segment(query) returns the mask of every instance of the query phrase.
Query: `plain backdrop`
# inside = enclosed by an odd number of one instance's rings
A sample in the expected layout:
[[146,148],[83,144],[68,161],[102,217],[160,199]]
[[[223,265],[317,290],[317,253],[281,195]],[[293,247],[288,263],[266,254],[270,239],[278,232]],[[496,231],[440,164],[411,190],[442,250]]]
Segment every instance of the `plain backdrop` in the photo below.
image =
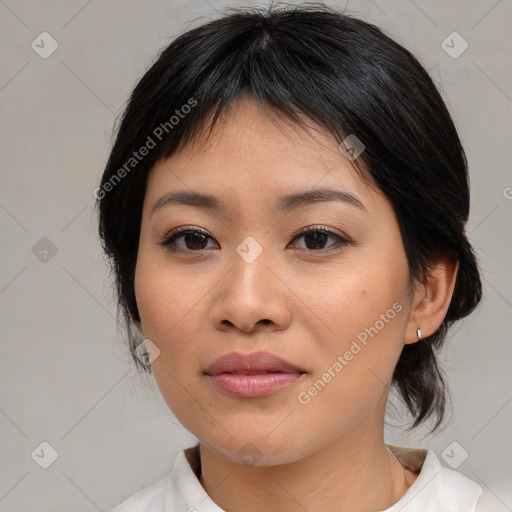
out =
[[[2,245],[0,276],[1,353],[0,360],[0,511],[107,511],[136,491],[168,474],[178,451],[196,441],[171,415],[152,380],[138,376],[116,325],[111,283],[98,239],[93,195],[110,151],[112,126],[134,86],[158,52],[179,34],[218,15],[222,7],[264,4],[215,0],[126,1],[74,0],[0,0],[0,100],[1,118],[0,159],[0,221]],[[448,467],[446,453],[457,459],[457,469],[490,491],[495,512],[512,510],[512,417],[511,354],[512,279],[510,268],[512,217],[511,137],[512,133],[511,33],[512,7],[510,0],[457,1],[355,0],[348,2],[328,3],[376,24],[417,56],[436,82],[453,116],[468,155],[472,189],[472,208],[467,230],[481,262],[486,295],[480,308],[452,333],[440,357],[451,387],[453,412],[445,430],[424,438],[426,429],[406,433],[407,419],[400,410],[391,406],[385,440],[391,443],[432,448]]]

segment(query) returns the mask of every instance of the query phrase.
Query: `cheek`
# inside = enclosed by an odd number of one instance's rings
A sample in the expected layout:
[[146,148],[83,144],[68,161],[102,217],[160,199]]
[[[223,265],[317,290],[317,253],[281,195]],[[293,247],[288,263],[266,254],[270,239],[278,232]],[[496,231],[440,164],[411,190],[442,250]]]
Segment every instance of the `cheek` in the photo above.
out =
[[187,323],[182,320],[190,314],[194,315],[194,306],[198,303],[203,292],[204,282],[196,276],[191,276],[175,265],[170,265],[164,250],[157,250],[148,246],[149,242],[145,241],[141,246],[138,256],[135,275],[135,292],[137,304],[146,335],[152,334],[156,339],[162,339],[167,334],[171,335],[174,330],[186,327]]
[[142,249],[139,253],[135,276],[135,292],[138,308],[145,337],[150,339],[160,350],[159,360],[165,360],[167,369],[173,373],[190,358],[190,351],[186,350],[187,340],[193,339],[193,332],[198,323],[194,318],[200,305],[200,297],[205,294],[202,290],[200,280],[186,278],[183,273],[178,272],[159,258],[151,257]]
[[316,338],[316,349],[314,353],[315,371],[305,385],[298,390],[302,394],[297,397],[301,405],[296,406],[302,419],[309,418],[311,422],[305,420],[301,427],[305,433],[303,437],[314,436],[316,422],[314,418],[324,417],[325,435],[335,437],[341,433],[367,421],[370,417],[376,422],[386,401],[394,368],[403,346],[402,337],[406,309],[400,287],[392,287],[392,283],[376,283],[376,276],[370,273],[366,276],[346,280],[343,288],[330,292],[329,297],[322,297],[321,316],[329,320],[329,330],[324,329],[324,335]]
[[404,321],[404,315],[400,315],[399,311],[405,311],[407,294],[406,275],[398,262],[393,270],[384,268],[376,262],[368,262],[361,265],[365,271],[344,268],[342,272],[334,272],[322,280],[316,280],[316,287],[311,282],[300,295],[305,305],[310,306],[310,310],[316,313],[315,318],[323,324],[323,331],[333,340],[332,344],[336,347],[340,339],[349,342],[360,334],[360,338],[364,341],[364,333],[370,329],[373,333],[375,328],[385,338],[398,333]]
[[197,424],[208,425],[211,420],[202,407],[190,407],[195,402],[190,398],[198,395],[196,378],[199,373],[197,355],[191,348],[194,340],[198,339],[198,326],[203,325],[197,318],[201,306],[200,297],[204,295],[204,290],[199,290],[199,282],[185,277],[183,273],[175,272],[169,264],[165,265],[154,258],[146,257],[142,249],[138,258],[135,279],[135,290],[137,302],[145,337],[151,340],[158,348],[160,352],[152,364],[152,370],[156,384],[169,408],[181,423],[188,426]]
[[[334,393],[350,390],[350,395],[363,398],[366,389],[369,394],[375,393],[375,386],[382,388],[389,384],[395,366],[403,346],[403,335],[406,323],[408,294],[408,267],[405,254],[399,251],[392,252],[392,257],[387,258],[375,251],[360,259],[346,264],[343,272],[333,273],[337,278],[328,281],[324,294],[312,291],[303,301],[310,304],[324,324],[323,335],[316,337],[318,363],[316,367],[321,376],[330,369],[337,375],[344,374],[343,378],[331,379],[337,383],[329,386]],[[341,355],[343,369],[336,372],[332,368]]]

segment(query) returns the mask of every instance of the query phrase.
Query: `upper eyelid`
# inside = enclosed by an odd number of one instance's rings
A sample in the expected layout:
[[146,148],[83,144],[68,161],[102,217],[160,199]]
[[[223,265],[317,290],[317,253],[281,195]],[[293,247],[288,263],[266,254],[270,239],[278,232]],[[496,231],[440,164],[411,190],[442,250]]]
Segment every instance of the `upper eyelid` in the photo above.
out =
[[[317,225],[306,226],[295,232],[291,237],[292,240],[309,232],[320,231],[324,232],[330,236],[336,237],[344,241],[349,241],[348,237],[338,232],[327,226],[317,224]],[[193,226],[184,226],[170,231],[168,234],[164,235],[161,245],[165,245],[169,241],[185,234],[196,231],[214,240],[216,239],[205,230],[201,228]]]
[[[344,235],[337,233],[334,229],[327,226],[319,225],[313,225],[309,226],[306,226],[293,233],[292,237],[311,231],[324,231],[344,238]],[[202,228],[197,227],[193,226],[184,226],[171,231],[164,236],[168,237],[193,231],[196,231],[206,235],[212,238],[215,238]]]
[[296,231],[292,236],[295,237],[302,234],[306,233],[310,231],[322,231],[330,233],[328,234],[333,234],[342,238],[346,238],[343,234],[339,233],[333,228],[331,228],[327,226],[319,225],[310,225],[312,226],[307,226]]

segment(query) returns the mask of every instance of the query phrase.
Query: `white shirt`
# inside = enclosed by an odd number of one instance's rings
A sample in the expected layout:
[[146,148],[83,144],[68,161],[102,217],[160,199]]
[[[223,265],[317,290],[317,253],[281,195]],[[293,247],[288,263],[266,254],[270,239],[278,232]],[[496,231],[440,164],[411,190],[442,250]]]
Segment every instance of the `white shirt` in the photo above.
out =
[[[382,512],[478,512],[477,503],[482,492],[480,485],[454,470],[442,466],[433,450],[416,449],[387,445],[403,466],[419,475],[401,499],[396,503]],[[199,444],[178,453],[172,470],[167,476],[136,493],[114,508],[111,512],[225,512],[211,499],[202,486],[198,477],[200,465]]]

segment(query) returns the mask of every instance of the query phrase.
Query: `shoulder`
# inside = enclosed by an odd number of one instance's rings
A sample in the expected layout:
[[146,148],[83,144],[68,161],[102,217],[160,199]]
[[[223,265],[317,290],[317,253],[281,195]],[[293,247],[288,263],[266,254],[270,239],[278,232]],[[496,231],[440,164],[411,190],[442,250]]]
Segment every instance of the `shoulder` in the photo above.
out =
[[452,469],[442,466],[435,452],[431,450],[400,447],[389,445],[389,447],[405,468],[419,474],[416,479],[401,500],[388,510],[392,512],[399,509],[403,512],[421,512],[427,510],[436,510],[436,512],[481,512],[476,507],[482,492],[480,485],[464,475]]
[[477,483],[455,470],[444,467],[439,464],[439,472],[438,487],[441,493],[443,493],[449,499],[461,501],[461,493],[465,493],[467,503],[467,507],[472,506],[473,508],[467,508],[468,511],[473,511],[476,504],[482,492],[482,488]]
[[[164,512],[168,511],[179,512],[187,512],[194,509],[191,505],[198,507],[203,505],[208,496],[197,478],[200,462],[198,445],[180,451],[177,455],[171,472],[163,478],[137,492],[115,507],[109,512]],[[214,507],[213,511],[221,510]]]
[[137,492],[112,509],[111,512],[163,512],[165,509],[165,495],[169,476],[166,477],[148,486]]

